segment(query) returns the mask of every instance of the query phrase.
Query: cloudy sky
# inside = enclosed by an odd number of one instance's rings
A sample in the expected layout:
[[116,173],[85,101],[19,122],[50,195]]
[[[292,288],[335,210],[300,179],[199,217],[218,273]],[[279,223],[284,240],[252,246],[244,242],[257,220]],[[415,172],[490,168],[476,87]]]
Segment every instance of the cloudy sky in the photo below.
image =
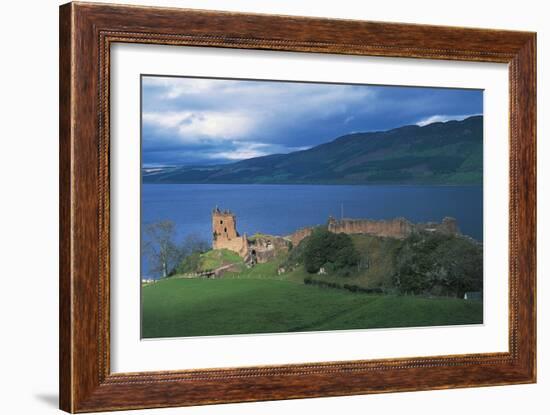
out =
[[463,118],[483,112],[483,91],[454,89],[308,83],[143,76],[142,82],[142,157],[144,166],[193,165],[226,163],[243,159],[277,153],[286,153],[312,147],[352,132],[380,131],[411,124],[425,125],[432,122]]

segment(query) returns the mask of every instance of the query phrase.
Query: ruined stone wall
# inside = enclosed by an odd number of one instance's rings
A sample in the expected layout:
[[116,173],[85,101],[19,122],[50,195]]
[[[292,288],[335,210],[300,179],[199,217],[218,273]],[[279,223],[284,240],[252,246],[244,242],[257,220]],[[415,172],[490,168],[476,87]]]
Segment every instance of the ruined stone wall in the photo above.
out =
[[417,231],[435,232],[443,234],[452,235],[460,235],[460,231],[458,227],[456,219],[449,217],[445,217],[441,223],[434,222],[420,223],[414,225],[414,230]]
[[279,236],[264,235],[260,237],[256,237],[248,241],[249,255],[258,263],[263,263],[268,262],[276,258],[280,254],[285,253],[289,251],[289,241]]
[[403,239],[412,233],[422,231],[443,233],[444,234],[459,235],[460,231],[455,218],[445,217],[441,223],[433,222],[413,224],[404,218],[397,218],[389,220],[348,219],[337,220],[329,217],[328,230],[335,233],[358,234],[367,234],[377,236]]
[[334,233],[357,234],[367,234],[385,237],[392,237],[402,239],[404,238],[414,231],[414,225],[412,224],[404,218],[397,218],[390,220],[382,220],[352,219],[344,219],[340,220],[330,219],[328,225],[328,230]]
[[294,247],[298,246],[301,241],[312,233],[313,229],[313,227],[305,227],[307,228],[302,228],[296,231],[292,234],[287,237],[288,241],[289,239],[293,246]]
[[[212,212],[213,241],[212,245],[213,249],[227,249],[237,253],[246,260],[252,260],[256,262],[266,262],[274,258],[283,250],[288,251],[290,241],[295,248],[301,241],[313,232],[314,227],[306,227],[298,230],[292,234],[285,237],[266,235],[258,236],[248,239],[246,235],[240,236],[237,231],[235,215],[229,211],[222,211],[217,208]],[[330,217],[328,221],[328,230],[334,233],[357,234],[366,234],[376,236],[403,239],[412,233],[422,231],[456,235],[460,234],[456,219],[447,217],[440,223],[433,222],[413,224],[404,218],[397,218],[389,220],[347,219],[338,220]]]
[[248,242],[245,236],[240,236],[235,238],[227,240],[221,240],[215,241],[213,245],[213,249],[227,249],[231,251],[235,252],[242,257],[246,256],[248,252]]

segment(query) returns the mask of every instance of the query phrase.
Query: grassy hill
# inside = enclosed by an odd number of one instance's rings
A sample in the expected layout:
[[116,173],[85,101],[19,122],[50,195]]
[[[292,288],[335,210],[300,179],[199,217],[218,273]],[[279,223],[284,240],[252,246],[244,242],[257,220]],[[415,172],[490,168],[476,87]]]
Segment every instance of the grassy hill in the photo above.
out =
[[[247,267],[239,256],[227,250],[212,250],[196,256],[195,270],[210,270],[234,263],[221,277],[212,279],[187,277],[176,275],[142,287],[142,335],[147,338],[306,331],[424,326],[481,323],[483,314],[482,301],[467,301],[457,298],[431,296],[430,291],[424,296],[398,295],[399,289],[395,285],[395,277],[404,256],[428,253],[439,256],[435,273],[431,267],[426,272],[430,280],[438,277],[436,272],[442,272],[445,279],[452,276],[452,268],[445,269],[447,259],[455,263],[456,256],[475,257],[481,248],[477,243],[461,237],[427,234],[402,240],[364,235],[352,235],[351,240],[360,257],[360,264],[350,276],[328,273],[323,275],[306,273],[303,258],[308,237],[286,254],[281,254],[272,261]],[[426,257],[417,262],[420,271]],[[482,265],[474,263],[476,271]],[[430,258],[427,265],[435,262]]]
[[422,326],[482,323],[482,302],[443,298],[432,299],[416,297],[357,294],[346,291],[320,288],[287,281],[279,281],[271,279],[167,279],[142,288],[142,337],[146,338],[289,332]]
[[249,184],[256,183],[279,184],[481,184],[483,168],[483,116],[474,116],[461,121],[438,122],[421,127],[412,125],[381,132],[356,133],[340,137],[330,142],[306,150],[283,154],[277,154],[253,158],[233,163],[215,166],[173,167],[143,172],[143,183],[230,183]]
[[201,259],[200,266],[201,270],[211,270],[225,265],[232,264],[242,264],[244,265],[242,260],[238,254],[234,252],[224,249],[220,250],[211,250],[204,253],[200,255]]
[[[453,261],[457,255],[467,256],[471,259],[476,255],[481,258],[482,246],[470,239],[458,236],[442,236],[431,234],[426,234],[420,237],[423,244],[410,238],[403,240],[386,237],[381,237],[364,234],[349,235],[360,258],[360,265],[349,275],[344,277],[340,275],[328,273],[321,275],[308,273],[305,269],[303,256],[307,238],[289,252],[278,256],[270,262],[257,264],[253,267],[246,267],[243,261],[236,253],[226,250],[211,250],[201,254],[196,254],[199,259],[194,262],[194,269],[179,267],[179,274],[190,273],[211,270],[230,264],[236,265],[223,273],[222,278],[227,279],[261,279],[284,280],[298,283],[302,283],[307,279],[314,284],[326,285],[332,283],[347,289],[355,287],[361,289],[379,291],[387,293],[398,293],[399,289],[395,285],[395,276],[403,259],[404,252],[413,248],[415,252],[419,251],[424,244],[423,252],[440,257],[438,258],[416,258],[431,263],[438,260],[443,268],[446,260]],[[482,264],[475,264],[478,268],[482,269]],[[284,272],[279,272],[280,268],[284,268]],[[437,248],[446,247],[443,251]]]
[[353,242],[360,255],[362,266],[353,274],[347,277],[343,278],[337,275],[308,275],[313,281],[343,284],[368,289],[375,289],[380,288],[386,291],[392,291],[393,281],[393,276],[396,271],[396,255],[403,242],[397,239],[356,234],[358,235],[351,235]]
[[176,268],[174,272],[176,275],[181,274],[186,274],[199,273],[205,271],[210,271],[227,265],[234,264],[234,269],[245,269],[245,265],[242,259],[237,253],[224,249],[212,250],[202,253],[194,253],[185,258]]

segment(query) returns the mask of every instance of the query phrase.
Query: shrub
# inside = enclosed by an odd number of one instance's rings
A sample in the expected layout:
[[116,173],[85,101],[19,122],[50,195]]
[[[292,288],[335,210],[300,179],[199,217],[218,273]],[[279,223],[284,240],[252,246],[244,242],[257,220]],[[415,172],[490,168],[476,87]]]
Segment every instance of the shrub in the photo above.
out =
[[411,235],[405,240],[396,257],[396,273],[393,280],[401,293],[440,295],[448,295],[462,298],[466,291],[481,291],[483,283],[483,254],[482,247],[474,241],[464,238],[451,235],[419,233]]
[[174,274],[186,274],[195,273],[200,270],[201,262],[201,256],[200,252],[195,252],[185,257],[178,265],[175,269]]
[[349,275],[359,263],[360,257],[356,249],[350,236],[342,233],[338,234],[330,232],[325,228],[316,228],[307,239],[303,253],[303,260],[306,271],[310,273],[317,273],[323,267],[330,273],[342,275]]
[[324,281],[315,279],[310,276],[304,278],[304,284],[308,285],[312,285],[323,288],[327,288],[340,289],[349,291],[353,293],[378,294],[382,294],[384,291],[380,288],[371,288],[361,287],[357,285],[351,284],[340,284],[336,282]]

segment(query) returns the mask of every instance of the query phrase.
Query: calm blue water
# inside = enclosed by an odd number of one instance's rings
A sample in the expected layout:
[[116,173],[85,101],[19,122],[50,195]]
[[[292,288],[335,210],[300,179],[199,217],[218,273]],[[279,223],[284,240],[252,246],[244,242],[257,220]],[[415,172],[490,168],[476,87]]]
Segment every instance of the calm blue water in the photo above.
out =
[[[194,233],[211,243],[211,210],[216,206],[233,211],[237,216],[237,227],[239,232],[251,235],[257,232],[279,235],[289,234],[301,227],[326,223],[328,216],[340,217],[343,203],[344,216],[350,218],[388,219],[399,217],[404,217],[413,222],[440,221],[446,216],[455,217],[462,232],[478,240],[483,241],[483,186],[385,186],[333,185],[258,185],[188,184],[142,184],[142,225],[161,220],[171,220],[177,224],[177,238],[182,239],[186,234]],[[148,275],[147,259],[142,257],[142,275]]]

